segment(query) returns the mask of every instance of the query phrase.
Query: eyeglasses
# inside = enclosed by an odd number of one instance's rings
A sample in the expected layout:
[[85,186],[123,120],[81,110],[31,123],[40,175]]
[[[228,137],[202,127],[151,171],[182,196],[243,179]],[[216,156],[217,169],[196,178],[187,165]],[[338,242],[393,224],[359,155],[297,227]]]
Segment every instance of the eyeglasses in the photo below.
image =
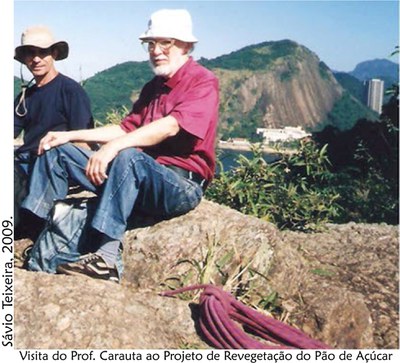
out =
[[165,39],[161,40],[157,40],[159,41],[153,40],[146,40],[142,41],[142,45],[145,51],[150,52],[154,51],[157,45],[158,45],[161,51],[168,51],[175,43],[175,39]]
[[51,54],[52,52],[51,48],[41,49],[43,48],[33,47],[29,47],[25,49],[24,49],[22,54],[24,58],[33,58],[37,56],[41,58],[43,58]]

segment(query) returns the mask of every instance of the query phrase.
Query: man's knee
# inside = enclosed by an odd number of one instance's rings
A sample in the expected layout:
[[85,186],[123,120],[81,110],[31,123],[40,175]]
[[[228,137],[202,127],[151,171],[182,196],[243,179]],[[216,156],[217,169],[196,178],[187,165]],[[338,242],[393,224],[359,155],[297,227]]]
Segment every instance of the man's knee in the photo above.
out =
[[144,153],[134,148],[128,148],[126,149],[125,149],[120,152],[119,153],[115,159],[115,163],[120,163],[124,165],[131,164],[133,165],[139,161],[139,162],[144,160],[146,158],[145,157]]
[[70,155],[75,154],[78,150],[78,149],[74,144],[70,143],[66,143],[58,146],[53,149],[48,150],[50,151],[53,150],[61,155]]

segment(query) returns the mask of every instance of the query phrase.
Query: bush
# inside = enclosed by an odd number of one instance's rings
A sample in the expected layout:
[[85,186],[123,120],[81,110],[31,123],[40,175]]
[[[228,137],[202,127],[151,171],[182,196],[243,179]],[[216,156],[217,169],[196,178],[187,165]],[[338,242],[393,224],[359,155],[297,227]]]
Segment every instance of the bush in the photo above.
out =
[[298,153],[292,154],[284,154],[280,160],[269,164],[264,160],[261,147],[253,146],[253,158],[249,159],[241,155],[238,160],[239,166],[230,171],[224,172],[221,165],[222,172],[216,178],[206,192],[206,197],[218,203],[226,205],[243,213],[258,217],[275,224],[282,229],[309,231],[319,230],[325,223],[333,220],[339,213],[340,208],[337,202],[339,196],[330,185],[329,181],[332,176],[329,170],[329,162],[326,155],[326,148],[317,151],[315,143],[311,140],[306,140],[301,143]]

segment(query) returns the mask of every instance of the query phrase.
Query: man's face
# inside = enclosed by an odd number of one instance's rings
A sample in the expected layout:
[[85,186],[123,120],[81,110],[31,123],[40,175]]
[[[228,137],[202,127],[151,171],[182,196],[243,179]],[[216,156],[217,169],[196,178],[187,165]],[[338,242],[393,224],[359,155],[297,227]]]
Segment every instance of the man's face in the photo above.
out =
[[155,74],[161,76],[168,78],[171,78],[176,72],[186,61],[188,57],[188,51],[190,47],[188,44],[178,40],[166,38],[158,38],[146,41],[143,45],[147,45],[147,49],[149,53],[150,61],[152,67]]
[[36,47],[27,47],[24,51],[23,59],[25,64],[31,72],[35,77],[43,77],[52,70],[54,66],[54,62],[53,53],[51,49],[44,49]]

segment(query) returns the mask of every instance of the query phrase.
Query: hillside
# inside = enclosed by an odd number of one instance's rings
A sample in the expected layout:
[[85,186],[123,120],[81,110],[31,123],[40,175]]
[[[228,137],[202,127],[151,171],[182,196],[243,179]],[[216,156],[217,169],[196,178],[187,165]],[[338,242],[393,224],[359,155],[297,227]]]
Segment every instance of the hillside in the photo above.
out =
[[355,97],[361,102],[365,103],[366,97],[366,90],[364,85],[362,81],[348,73],[344,72],[336,72],[335,71],[334,76],[341,86],[348,91],[351,95]]
[[92,102],[92,109],[95,120],[104,121],[106,113],[113,109],[120,109],[123,105],[130,109],[132,102],[138,97],[140,90],[144,84],[152,78],[153,74],[147,62],[126,62],[107,69],[86,80],[83,85],[90,97]]

